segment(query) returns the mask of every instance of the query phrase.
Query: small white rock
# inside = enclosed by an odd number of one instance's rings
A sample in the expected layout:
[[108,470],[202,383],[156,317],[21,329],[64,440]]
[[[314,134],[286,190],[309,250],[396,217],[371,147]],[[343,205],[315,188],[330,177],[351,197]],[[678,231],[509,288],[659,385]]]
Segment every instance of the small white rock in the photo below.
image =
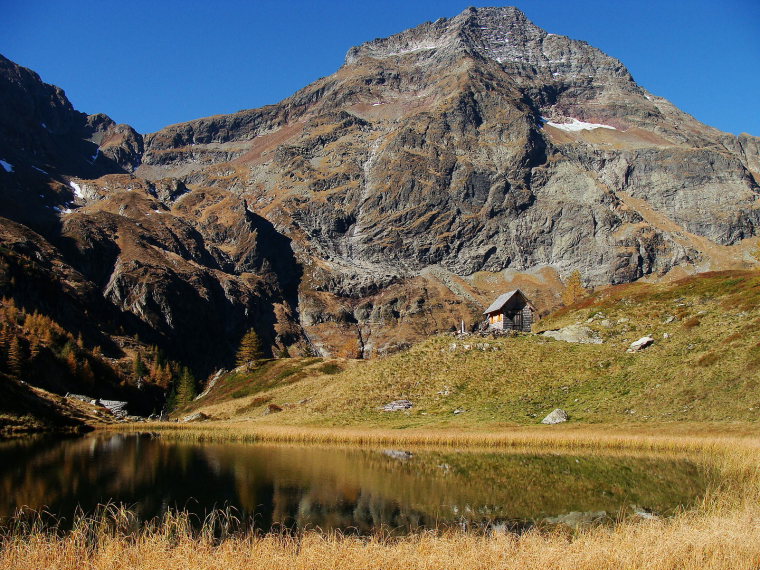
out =
[[648,347],[654,343],[654,338],[650,336],[645,336],[636,341],[632,342],[627,352],[631,353],[640,351]]

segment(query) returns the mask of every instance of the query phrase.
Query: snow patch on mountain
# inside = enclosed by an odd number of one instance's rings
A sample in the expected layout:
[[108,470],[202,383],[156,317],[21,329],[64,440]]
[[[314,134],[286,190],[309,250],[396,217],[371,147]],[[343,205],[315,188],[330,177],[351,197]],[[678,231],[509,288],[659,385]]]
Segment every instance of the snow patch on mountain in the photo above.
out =
[[0,164],[7,173],[12,173],[14,170],[13,165],[9,163],[4,160],[0,159]]
[[440,44],[433,42],[412,42],[407,45],[391,51],[386,52],[384,55],[391,56],[398,56],[417,52],[437,49],[442,46]]
[[74,193],[77,198],[83,199],[85,198],[81,188],[76,182],[70,180],[69,185],[72,189]]
[[607,125],[595,123],[592,123],[581,121],[575,118],[569,118],[570,122],[564,122],[560,123],[547,120],[542,118],[546,125],[568,132],[576,132],[584,130],[591,130],[601,128],[614,130],[618,130],[615,127]]

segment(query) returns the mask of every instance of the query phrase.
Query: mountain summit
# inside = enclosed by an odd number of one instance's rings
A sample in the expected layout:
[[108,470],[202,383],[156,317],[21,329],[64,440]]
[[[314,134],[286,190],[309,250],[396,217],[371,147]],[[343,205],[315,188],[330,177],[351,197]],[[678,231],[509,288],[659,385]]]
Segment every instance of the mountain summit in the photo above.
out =
[[507,67],[515,76],[516,80],[532,78],[549,80],[560,75],[567,77],[581,74],[617,78],[627,82],[632,82],[630,75],[621,63],[585,43],[547,32],[536,26],[516,7],[477,8],[471,7],[453,19],[440,19],[433,23],[427,23],[388,38],[371,41],[349,50],[345,60],[348,66],[364,57],[383,58],[421,52],[444,59],[459,53],[492,60]]
[[[12,169],[0,171],[4,216],[17,223],[6,225],[2,239],[11,255],[28,256],[30,243],[56,260],[51,276],[59,280],[69,270],[87,288],[61,286],[61,292],[84,306],[94,303],[82,291],[96,291],[103,323],[120,323],[122,334],[139,334],[205,371],[232,361],[238,339],[251,327],[273,351],[290,350],[369,357],[405,346],[408,342],[464,321],[476,325],[480,312],[499,292],[519,287],[544,311],[558,303],[562,280],[578,269],[588,286],[744,266],[754,263],[748,252],[760,227],[760,139],[745,134],[738,138],[707,126],[636,84],[623,64],[584,42],[554,35],[535,26],[516,8],[469,8],[460,14],[349,49],[343,66],[276,105],[192,121],[141,137],[107,119],[75,115],[60,90],[43,110],[11,118],[5,99],[0,111],[1,140],[33,138],[21,151],[17,146],[0,147]],[[42,144],[47,139],[39,116],[67,116],[66,144]],[[22,74],[30,92],[43,92],[39,79],[11,63],[1,67],[4,78]],[[109,334],[118,335],[116,324],[102,324]]]

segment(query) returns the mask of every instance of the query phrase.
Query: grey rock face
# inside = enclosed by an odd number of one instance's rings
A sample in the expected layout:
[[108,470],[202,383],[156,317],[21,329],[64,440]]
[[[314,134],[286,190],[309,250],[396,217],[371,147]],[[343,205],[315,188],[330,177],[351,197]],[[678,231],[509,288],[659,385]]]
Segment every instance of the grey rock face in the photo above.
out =
[[393,401],[387,404],[382,407],[382,411],[390,412],[401,411],[409,409],[413,407],[413,403],[411,401],[402,399]]
[[569,418],[568,414],[563,410],[558,408],[553,411],[544,418],[540,423],[544,424],[552,425],[566,422]]
[[127,410],[128,402],[124,401],[108,400],[101,399],[96,402],[102,406],[109,410],[115,417],[120,418],[125,418],[128,414]]

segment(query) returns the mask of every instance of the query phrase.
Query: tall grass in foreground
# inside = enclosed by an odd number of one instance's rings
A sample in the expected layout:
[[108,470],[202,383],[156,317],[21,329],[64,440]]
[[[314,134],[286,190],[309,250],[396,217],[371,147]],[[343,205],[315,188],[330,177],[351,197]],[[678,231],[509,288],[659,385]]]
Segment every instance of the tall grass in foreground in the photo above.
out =
[[243,534],[215,540],[212,522],[201,531],[193,532],[186,518],[180,515],[168,518],[161,524],[130,534],[121,530],[119,522],[97,519],[80,522],[74,530],[62,537],[40,528],[19,529],[3,538],[0,550],[0,567],[6,570],[47,569],[67,570],[128,568],[136,570],[171,569],[336,569],[434,569],[459,568],[491,570],[544,568],[561,569],[605,569],[609,568],[644,569],[756,569],[760,563],[760,530],[758,509],[746,505],[738,509],[685,515],[672,520],[620,524],[613,528],[595,527],[578,533],[530,531],[522,535],[502,534],[483,536],[453,532],[440,534],[432,532],[396,538],[378,536],[366,538],[311,532],[293,536]]
[[[186,515],[173,515],[137,530],[130,513],[112,508],[92,518],[81,518],[70,533],[61,533],[40,522],[18,523],[5,532],[0,543],[0,566],[3,570],[105,568],[164,569],[346,569],[520,569],[541,568],[564,569],[760,569],[760,475],[757,439],[741,437],[655,436],[648,434],[608,434],[606,439],[592,438],[590,431],[564,432],[519,432],[511,439],[503,434],[440,434],[436,442],[431,434],[373,434],[358,430],[341,435],[346,442],[389,443],[399,441],[436,444],[472,441],[501,446],[524,444],[586,449],[654,449],[697,452],[721,474],[721,482],[697,508],[670,519],[621,522],[612,527],[594,527],[579,531],[535,529],[523,534],[496,533],[486,537],[458,532],[430,532],[398,538],[379,536],[364,538],[312,531],[292,536],[276,534],[230,533],[230,518],[222,516],[208,519],[200,530],[194,530]],[[332,437],[312,430],[313,440],[326,442],[340,440],[339,432],[332,430]],[[177,437],[208,439],[208,433],[181,430]],[[307,429],[289,434],[293,441],[308,441]],[[226,429],[209,429],[220,440]]]

